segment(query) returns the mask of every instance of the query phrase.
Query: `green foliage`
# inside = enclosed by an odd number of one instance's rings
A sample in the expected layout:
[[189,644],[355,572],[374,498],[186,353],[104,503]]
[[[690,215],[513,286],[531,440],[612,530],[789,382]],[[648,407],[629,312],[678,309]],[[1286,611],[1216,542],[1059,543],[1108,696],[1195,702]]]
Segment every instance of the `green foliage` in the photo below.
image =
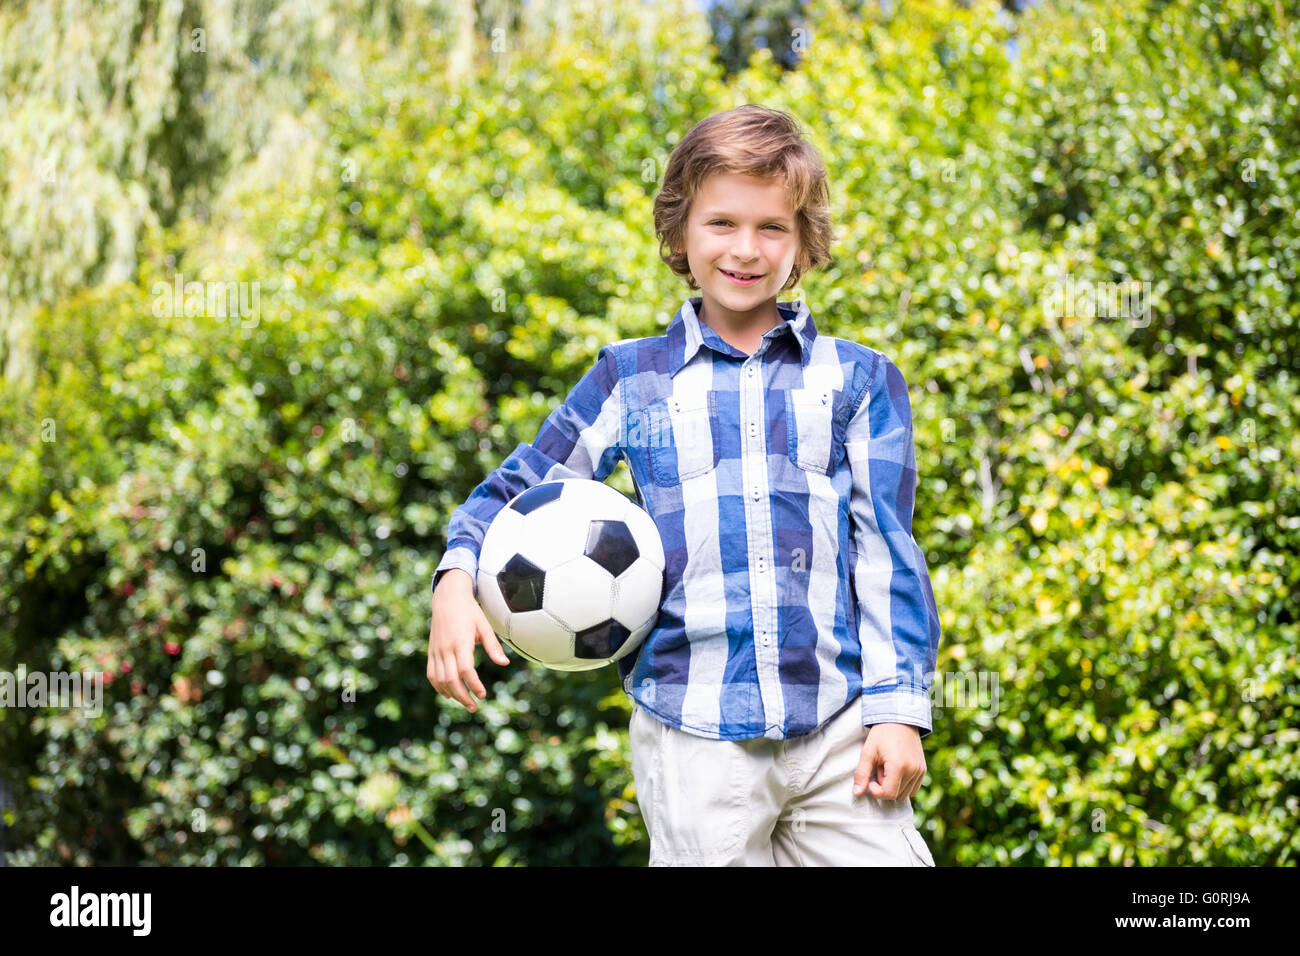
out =
[[[627,703],[612,671],[568,675],[477,658],[490,695],[475,716],[434,694],[425,677],[430,581],[449,514],[519,441],[527,441],[608,340],[659,332],[686,291],[658,259],[649,210],[671,145],[699,118],[744,101],[786,108],[804,121],[830,166],[838,243],[834,265],[802,282],[820,329],[884,350],[911,384],[920,477],[914,527],[931,568],[944,631],[927,784],[914,802],[939,863],[1271,864],[1297,859],[1296,594],[1300,543],[1294,270],[1300,196],[1294,83],[1297,31],[1270,4],[1112,1],[1038,6],[1013,22],[991,6],[916,2],[885,13],[810,6],[811,38],[796,70],[783,71],[764,50],[724,85],[701,16],[688,3],[600,14],[576,3],[561,29],[523,26],[499,52],[482,40],[473,72],[450,71],[437,44],[359,43],[356,77],[302,68],[298,114],[266,121],[254,154],[214,180],[201,208],[139,219],[131,278],[70,293],[86,276],[58,266],[55,301],[34,315],[32,382],[1,389],[0,666],[109,672],[105,713],[0,709],[0,763],[14,792],[13,863],[642,864],[647,850],[626,756]],[[1113,315],[1052,298],[1063,282],[1105,283],[1138,280],[1150,310]],[[205,283],[257,283],[257,311],[225,315],[171,294],[176,276]],[[996,680],[994,699],[943,698],[977,675]]]

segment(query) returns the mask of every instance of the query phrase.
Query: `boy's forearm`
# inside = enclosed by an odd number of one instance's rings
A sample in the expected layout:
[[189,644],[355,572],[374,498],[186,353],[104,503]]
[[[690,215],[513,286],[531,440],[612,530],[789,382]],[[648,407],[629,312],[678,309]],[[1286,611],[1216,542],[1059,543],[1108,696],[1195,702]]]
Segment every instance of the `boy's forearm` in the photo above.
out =
[[462,568],[447,568],[438,578],[433,592],[436,597],[439,593],[454,592],[461,592],[474,596],[475,584],[473,577]]

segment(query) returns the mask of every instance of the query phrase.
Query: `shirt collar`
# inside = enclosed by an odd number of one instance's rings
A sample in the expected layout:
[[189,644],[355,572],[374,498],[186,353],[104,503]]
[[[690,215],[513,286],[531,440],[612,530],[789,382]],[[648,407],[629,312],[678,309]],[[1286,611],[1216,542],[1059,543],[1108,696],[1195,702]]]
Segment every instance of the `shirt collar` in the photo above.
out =
[[[689,361],[702,346],[717,347],[705,341],[705,329],[708,328],[708,336],[723,345],[715,331],[702,324],[697,314],[702,305],[702,296],[687,298],[674,317],[666,333],[669,348],[668,371],[670,377]],[[811,356],[813,342],[817,334],[815,325],[806,303],[801,298],[785,302],[777,302],[777,310],[785,325],[774,327],[764,334],[765,339],[784,334],[787,326],[799,346],[801,365],[806,366]]]

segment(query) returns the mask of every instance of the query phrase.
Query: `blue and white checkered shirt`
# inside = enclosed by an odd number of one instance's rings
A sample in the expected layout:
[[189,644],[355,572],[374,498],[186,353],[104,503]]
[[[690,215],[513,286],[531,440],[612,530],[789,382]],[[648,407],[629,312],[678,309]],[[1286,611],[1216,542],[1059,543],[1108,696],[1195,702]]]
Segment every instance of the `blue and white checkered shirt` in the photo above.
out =
[[447,551],[432,576],[459,567],[476,579],[478,550],[494,515],[516,495],[544,480],[577,477],[605,480],[622,457],[628,464],[640,502],[657,524],[666,555],[665,593],[658,620],[638,651],[617,662],[624,690],[653,717],[680,730],[713,739],[788,738],[818,730],[857,698],[864,726],[890,721],[918,727],[924,737],[932,730],[929,692],[941,632],[927,565],[911,531],[916,476],[910,398],[902,373],[884,354],[866,346],[819,333],[804,301],[777,303],[782,323],[766,332],[751,356],[732,347],[698,317],[700,296],[683,303],[664,335],[607,344],[564,402],[548,416],[532,445],[521,443],[450,518]]

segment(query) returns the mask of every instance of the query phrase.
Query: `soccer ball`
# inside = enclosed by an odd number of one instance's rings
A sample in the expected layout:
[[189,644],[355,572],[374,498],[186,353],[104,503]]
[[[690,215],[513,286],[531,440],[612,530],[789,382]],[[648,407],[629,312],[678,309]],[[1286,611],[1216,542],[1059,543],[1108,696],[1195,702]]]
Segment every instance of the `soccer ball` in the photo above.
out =
[[665,557],[658,530],[647,512],[617,490],[599,481],[578,478],[545,481],[519,494],[496,514],[480,547],[477,581],[479,603],[497,635],[523,657],[559,671],[579,671],[597,668],[625,657],[640,645],[657,620],[664,579]]

